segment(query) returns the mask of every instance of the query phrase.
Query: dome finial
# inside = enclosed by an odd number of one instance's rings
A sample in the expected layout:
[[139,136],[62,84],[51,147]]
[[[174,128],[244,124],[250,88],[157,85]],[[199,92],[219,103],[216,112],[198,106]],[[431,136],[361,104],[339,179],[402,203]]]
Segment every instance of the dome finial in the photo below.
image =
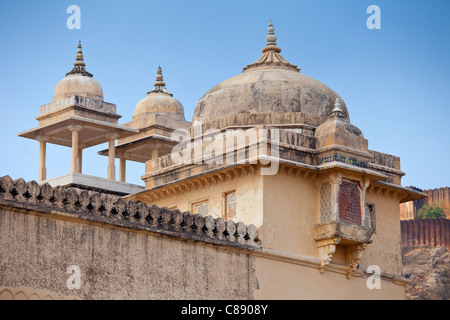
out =
[[67,72],[66,76],[70,74],[79,74],[85,76],[91,77],[94,76],[90,73],[86,71],[85,67],[86,65],[84,61],[84,55],[83,57],[81,41],[80,39],[77,48],[76,60],[74,64],[74,68],[68,73]]
[[152,91],[148,92],[148,94],[153,93],[163,93],[168,94],[172,96],[172,94],[167,91],[165,87],[166,84],[165,83],[163,80],[163,76],[161,66],[160,68],[160,64],[157,69],[156,80],[156,81],[154,84],[154,88]]
[[270,23],[268,27],[268,36],[266,37],[267,41],[267,45],[270,46],[276,46],[277,37],[275,35],[274,28],[272,24],[272,20],[270,20]]
[[343,110],[341,108],[340,100],[337,98],[335,102],[335,107],[332,111],[332,114],[337,116],[338,117],[343,117]]
[[157,69],[156,82],[154,84],[156,92],[157,91],[161,89],[166,85],[163,80],[162,70],[160,66]]
[[85,66],[84,59],[82,51],[81,40],[79,40],[79,43],[77,48],[76,61],[74,64],[74,66]]
[[267,42],[267,46],[262,49],[262,54],[258,60],[254,63],[249,65],[243,69],[243,72],[256,68],[279,68],[291,70],[298,72],[302,71],[298,67],[289,63],[282,57],[281,52],[281,48],[277,47],[277,38],[275,35],[274,28],[271,19],[268,28],[268,34],[266,38]]

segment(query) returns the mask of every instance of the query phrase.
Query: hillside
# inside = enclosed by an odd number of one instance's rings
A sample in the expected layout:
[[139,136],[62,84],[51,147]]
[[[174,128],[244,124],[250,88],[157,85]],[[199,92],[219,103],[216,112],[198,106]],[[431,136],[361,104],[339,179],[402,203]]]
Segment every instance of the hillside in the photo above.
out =
[[426,247],[408,248],[403,248],[402,252],[403,262],[403,273],[410,276],[411,283],[406,288],[406,293],[409,298],[415,300],[448,300],[450,297],[450,254],[445,247],[432,248]]

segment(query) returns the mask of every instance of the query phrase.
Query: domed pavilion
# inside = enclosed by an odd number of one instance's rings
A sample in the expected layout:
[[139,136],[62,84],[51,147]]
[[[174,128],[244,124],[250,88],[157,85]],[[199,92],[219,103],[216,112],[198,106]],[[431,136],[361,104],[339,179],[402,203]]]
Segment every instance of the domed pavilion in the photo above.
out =
[[[150,91],[138,98],[131,121],[119,125],[115,105],[104,101],[102,87],[86,69],[80,43],[73,69],[57,84],[52,102],[40,107],[39,127],[18,134],[40,142],[39,182],[62,186],[73,186],[102,192],[93,194],[72,192],[62,193],[60,189],[26,187],[22,180],[14,182],[4,178],[0,189],[5,207],[30,196],[33,202],[24,207],[27,211],[44,204],[53,212],[56,205],[72,214],[63,214],[62,230],[69,230],[67,219],[83,218],[90,231],[78,227],[67,233],[68,241],[76,237],[78,256],[86,256],[86,269],[105,276],[92,284],[95,298],[97,287],[105,284],[116,298],[118,286],[111,286],[118,278],[131,293],[125,296],[183,298],[201,295],[209,297],[239,297],[235,292],[244,290],[247,297],[261,299],[329,298],[340,299],[403,299],[408,281],[402,276],[400,215],[399,204],[423,198],[426,194],[401,186],[403,173],[399,157],[369,149],[369,142],[361,129],[351,122],[349,112],[361,106],[346,104],[340,95],[321,82],[301,73],[301,69],[285,60],[278,45],[274,26],[270,23],[265,45],[259,60],[243,68],[242,72],[213,86],[199,100],[195,107],[192,122],[186,121],[183,106],[166,87],[161,67],[156,69],[156,80]],[[46,142],[72,148],[71,174],[47,180],[45,164]],[[109,141],[109,148],[97,153],[108,157],[107,179],[82,175],[82,149]],[[146,163],[142,178],[145,188],[126,183],[126,161]],[[54,223],[26,224],[26,230],[54,230]],[[381,284],[382,290],[374,290],[368,286],[373,274]],[[115,158],[120,158],[119,182],[115,178]],[[65,243],[49,231],[48,242]],[[32,190],[44,190],[45,200],[41,202],[38,192]],[[57,258],[43,261],[68,261],[59,254]],[[18,221],[15,211],[9,221]]]
[[[166,85],[164,81],[161,67],[158,67],[153,90],[149,91],[143,99],[138,102],[135,108],[134,114],[131,121],[122,125],[139,131],[138,133],[119,139],[114,152],[116,158],[120,158],[120,181],[126,182],[126,160],[144,163],[157,158],[161,155],[166,155],[170,153],[178,141],[172,138],[172,133],[177,129],[185,129],[190,127],[190,122],[185,121],[184,110],[183,105],[166,89]],[[103,150],[98,152],[101,155],[109,156],[110,150]]]
[[[398,157],[370,150],[362,131],[350,121],[349,110],[341,96],[321,82],[301,73],[299,68],[283,59],[272,22],[268,29],[267,43],[257,61],[246,66],[241,73],[214,86],[201,97],[195,108],[191,127],[185,129],[184,139],[170,151],[166,150],[154,155],[146,161],[146,172],[142,177],[146,187],[144,191],[125,197],[137,201],[226,220],[234,220],[255,225],[266,249],[319,258],[320,272],[324,272],[332,262],[345,266],[345,273],[349,279],[358,265],[367,263],[362,259],[363,249],[371,256],[398,256],[400,242],[384,243],[376,241],[376,232],[388,232],[389,226],[398,223],[398,214],[392,214],[393,207],[398,211],[399,202],[424,196],[401,186],[402,173]],[[172,119],[181,118],[181,108],[162,87],[160,73],[154,90],[138,104],[133,121],[143,121],[139,117],[152,117],[158,113]],[[392,273],[401,272],[396,264],[381,259],[377,262]]]
[[[103,101],[103,89],[99,82],[93,78],[92,74],[87,71],[80,41],[78,47],[74,67],[56,86],[52,102],[40,107],[40,114],[36,119],[39,123],[39,127],[19,133],[19,136],[40,141],[39,183],[48,183],[52,186],[75,186],[98,190],[108,190],[120,194],[128,194],[141,190],[139,186],[120,183],[116,181],[115,170],[116,172],[114,152],[116,139],[121,138],[137,133],[135,129],[119,125],[118,121],[121,117],[116,111],[116,105]],[[84,149],[101,144],[109,142],[110,155],[106,172],[107,179],[99,177],[82,174],[82,155]],[[53,177],[47,180],[46,157],[46,148],[47,142],[71,148],[72,152],[70,173],[59,177]]]

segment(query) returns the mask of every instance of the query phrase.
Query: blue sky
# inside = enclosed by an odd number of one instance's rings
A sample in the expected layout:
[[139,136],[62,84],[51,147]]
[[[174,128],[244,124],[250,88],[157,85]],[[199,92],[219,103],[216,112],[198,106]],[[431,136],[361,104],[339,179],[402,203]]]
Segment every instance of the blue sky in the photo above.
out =
[[[1,0],[0,7],[1,48],[0,55],[0,109],[2,114],[0,176],[8,174],[14,179],[36,180],[38,176],[39,144],[35,141],[17,137],[17,133],[37,126],[39,106],[51,102],[56,84],[72,69],[78,40],[82,41],[87,70],[102,84],[105,101],[115,103],[122,118],[119,123],[130,122],[136,105],[153,86],[156,68],[161,65],[168,90],[184,105],[187,120],[191,121],[196,103],[206,91],[215,85],[241,72],[243,67],[257,60],[265,43],[268,22],[272,19],[282,54],[288,62],[299,66],[304,74],[320,80],[339,94],[347,104],[353,124],[359,127],[369,141],[369,149],[401,157],[402,170],[407,174],[401,181],[404,186],[413,185],[423,189],[450,186],[449,153],[450,31],[450,0],[414,1],[350,0],[284,1],[244,0],[212,1],[197,0],[187,1],[61,1],[9,1]],[[47,177],[54,177],[70,172],[70,148],[48,145],[47,150]],[[83,173],[106,177],[107,158],[95,153],[106,148],[106,144],[88,148],[83,155]],[[377,4],[381,10],[381,30],[370,30],[366,27],[367,7]],[[65,10],[73,4],[81,8],[81,30],[69,30],[65,23],[70,16]],[[126,181],[142,185],[143,164],[129,163]]]

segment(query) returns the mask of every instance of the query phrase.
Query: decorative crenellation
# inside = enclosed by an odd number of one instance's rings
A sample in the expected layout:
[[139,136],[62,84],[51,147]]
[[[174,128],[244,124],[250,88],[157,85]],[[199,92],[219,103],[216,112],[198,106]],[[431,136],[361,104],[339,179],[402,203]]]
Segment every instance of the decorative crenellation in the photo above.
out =
[[261,247],[257,229],[254,225],[246,225],[241,222],[237,223],[231,220],[225,221],[220,218],[206,217],[188,212],[182,212],[176,209],[160,208],[155,205],[149,206],[145,203],[126,200],[118,196],[73,188],[65,188],[61,186],[52,188],[48,183],[40,185],[35,181],[26,182],[21,178],[13,181],[9,176],[0,177],[0,205],[21,208],[52,214],[73,214],[77,218],[102,223],[116,225],[129,228],[150,231],[170,236],[222,245]]

